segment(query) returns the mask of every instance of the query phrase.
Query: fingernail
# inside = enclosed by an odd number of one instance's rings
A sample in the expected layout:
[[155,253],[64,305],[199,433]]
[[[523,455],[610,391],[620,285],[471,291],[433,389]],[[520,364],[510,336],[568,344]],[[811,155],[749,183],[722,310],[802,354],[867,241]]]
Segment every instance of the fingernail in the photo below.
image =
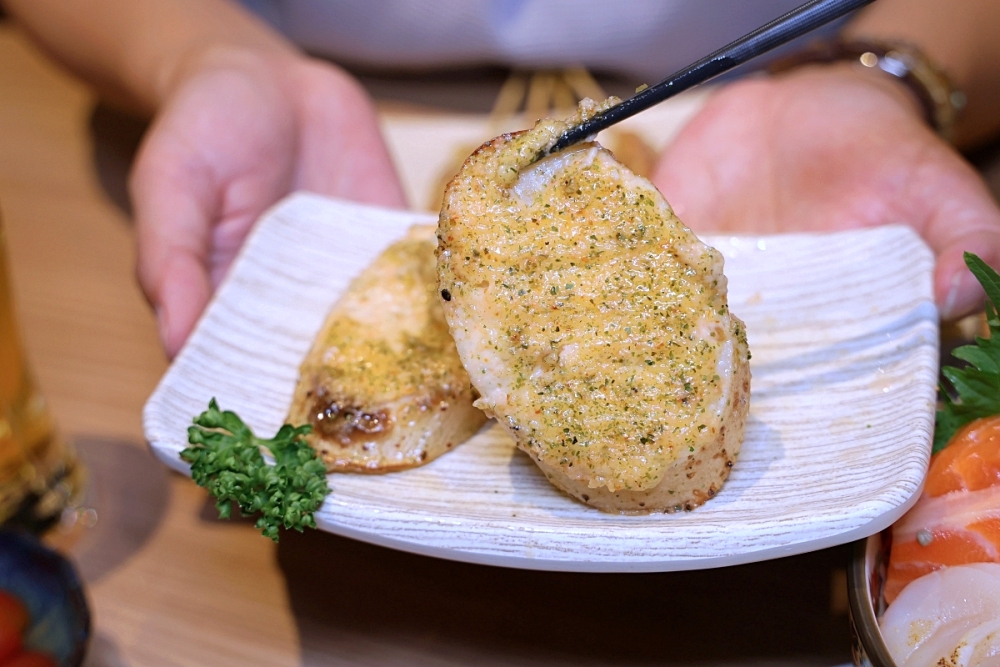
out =
[[971,312],[978,306],[981,296],[978,291],[978,283],[969,271],[959,270],[951,278],[949,290],[941,311],[941,319],[947,321],[956,319]]

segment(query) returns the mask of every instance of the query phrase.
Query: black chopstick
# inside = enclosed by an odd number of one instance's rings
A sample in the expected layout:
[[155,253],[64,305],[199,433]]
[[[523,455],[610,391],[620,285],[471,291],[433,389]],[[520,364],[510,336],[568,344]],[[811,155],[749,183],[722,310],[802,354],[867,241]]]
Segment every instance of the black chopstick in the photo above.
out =
[[538,156],[540,158],[584,140],[618,122],[710,79],[874,1],[870,0],[811,0],[661,81],[585,122],[569,129],[549,149]]

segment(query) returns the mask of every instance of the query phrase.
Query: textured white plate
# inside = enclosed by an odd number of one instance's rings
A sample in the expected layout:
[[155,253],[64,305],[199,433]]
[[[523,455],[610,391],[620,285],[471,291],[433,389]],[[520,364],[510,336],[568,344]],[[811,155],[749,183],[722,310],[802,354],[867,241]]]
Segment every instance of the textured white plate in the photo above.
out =
[[[464,561],[538,569],[588,571],[664,571],[726,566],[799,553],[865,537],[888,526],[912,504],[921,485],[930,450],[937,369],[937,317],[931,295],[932,254],[912,232],[902,226],[833,234],[705,239],[725,254],[732,311],[745,320],[753,357],[751,410],[743,450],[728,482],[716,498],[690,513],[625,516],[602,514],[559,493],[492,423],[464,445],[421,469],[379,476],[340,474],[329,477],[333,491],[316,519],[322,529],[390,547]],[[179,457],[191,419],[216,396],[222,408],[237,411],[257,433],[269,436],[282,424],[297,377],[297,368],[332,303],[354,275],[412,223],[434,220],[425,214],[392,212],[299,193],[282,202],[263,218],[189,341],[147,403],[144,414],[145,434],[158,457],[173,469],[188,471]]]

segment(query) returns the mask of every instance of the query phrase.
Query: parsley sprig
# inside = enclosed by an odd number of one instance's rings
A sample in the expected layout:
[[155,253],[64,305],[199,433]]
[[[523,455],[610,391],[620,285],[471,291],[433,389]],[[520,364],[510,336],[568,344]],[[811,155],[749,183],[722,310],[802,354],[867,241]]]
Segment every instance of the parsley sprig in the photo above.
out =
[[[266,537],[278,542],[280,526],[302,532],[304,528],[316,528],[313,512],[318,510],[329,491],[323,463],[318,459],[315,450],[302,438],[312,430],[309,425],[295,427],[285,424],[272,439],[257,438],[235,412],[221,411],[213,397],[207,410],[195,418],[188,432],[189,447],[181,451],[180,457],[191,464],[192,479],[205,488],[217,499],[216,506],[222,519],[231,517],[234,502],[242,514],[249,515],[260,514],[255,525]],[[266,451],[274,460],[273,465],[266,462],[261,450]]]
[[942,385],[942,405],[937,414],[933,452],[944,448],[956,431],[966,424],[983,417],[1000,414],[1000,320],[997,309],[1000,304],[1000,275],[976,255],[965,252],[964,257],[967,266],[983,287],[987,295],[986,313],[990,334],[989,338],[977,337],[975,345],[962,346],[952,352],[953,356],[968,363],[964,369],[945,365],[941,371],[951,388]]

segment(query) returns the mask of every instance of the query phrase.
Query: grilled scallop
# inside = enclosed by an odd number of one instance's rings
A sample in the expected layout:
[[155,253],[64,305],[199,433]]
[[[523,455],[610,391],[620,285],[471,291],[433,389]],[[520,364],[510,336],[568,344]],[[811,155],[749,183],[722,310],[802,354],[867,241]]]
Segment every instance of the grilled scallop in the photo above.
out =
[[413,467],[433,459],[469,438],[487,419],[472,403],[476,396],[447,329],[438,297],[434,253],[434,225],[415,226],[406,238],[391,246],[354,280],[338,303],[334,306],[303,363],[288,418],[290,424],[312,424],[313,430],[308,439],[330,471],[385,472]]
[[[474,152],[447,188],[438,228],[438,270],[445,315],[463,363],[481,396],[475,404],[496,418],[555,485],[575,498],[606,511],[632,513],[692,509],[717,494],[740,451],[749,401],[749,355],[743,323],[728,311],[722,256],[684,227],[652,184],[628,171],[597,143],[587,143],[532,163],[539,150],[551,145],[567,123],[547,119],[528,132],[498,137]],[[591,102],[583,104],[573,123],[598,110]]]

